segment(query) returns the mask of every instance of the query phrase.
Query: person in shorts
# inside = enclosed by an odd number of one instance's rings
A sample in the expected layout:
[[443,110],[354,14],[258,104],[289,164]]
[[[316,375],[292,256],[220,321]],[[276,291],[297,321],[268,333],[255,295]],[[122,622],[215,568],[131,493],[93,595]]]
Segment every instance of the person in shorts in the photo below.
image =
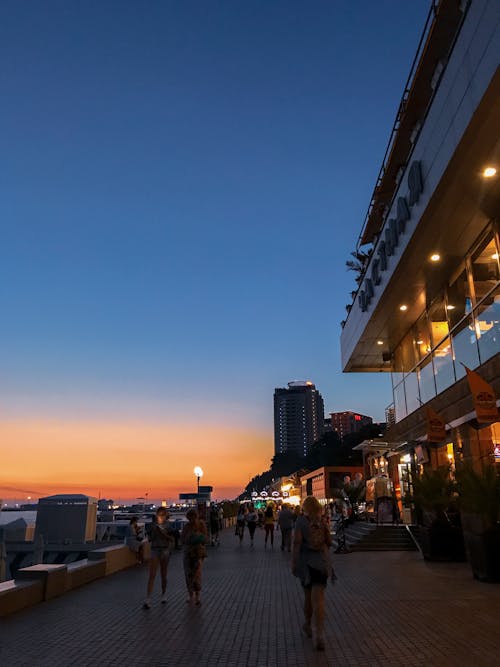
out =
[[162,604],[166,603],[167,571],[170,556],[175,544],[175,540],[172,534],[168,521],[168,515],[167,511],[163,506],[156,510],[155,520],[150,524],[148,533],[151,544],[151,554],[147,587],[147,595],[143,605],[143,609],[150,609],[151,605],[151,597],[154,587],[155,578],[159,567],[161,575]]
[[325,606],[324,593],[331,570],[329,551],[332,541],[330,532],[322,516],[322,506],[314,496],[308,496],[304,501],[302,506],[303,514],[297,518],[295,525],[292,566],[292,573],[300,579],[304,592],[304,608],[305,622],[303,626],[304,633],[309,637],[313,637],[311,621],[314,620],[315,630],[314,645],[316,649],[321,651],[325,649],[324,638],[324,622]]

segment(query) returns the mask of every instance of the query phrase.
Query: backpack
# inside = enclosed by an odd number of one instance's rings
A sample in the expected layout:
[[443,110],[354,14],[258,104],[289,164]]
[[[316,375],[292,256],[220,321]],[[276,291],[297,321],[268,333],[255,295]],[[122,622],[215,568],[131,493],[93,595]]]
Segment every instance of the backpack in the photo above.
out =
[[307,538],[307,544],[308,548],[314,551],[321,551],[325,548],[326,544],[325,533],[326,528],[324,524],[320,521],[316,521],[314,522],[310,520],[309,523],[309,534]]

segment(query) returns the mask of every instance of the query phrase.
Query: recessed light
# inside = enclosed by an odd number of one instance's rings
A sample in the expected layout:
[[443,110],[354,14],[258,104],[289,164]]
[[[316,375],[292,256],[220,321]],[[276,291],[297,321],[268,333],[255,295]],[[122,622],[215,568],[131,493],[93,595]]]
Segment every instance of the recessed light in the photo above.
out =
[[399,307],[400,311],[406,311],[408,308],[408,306],[404,304]]
[[455,306],[451,304],[448,304],[446,307],[447,310],[451,310],[455,309]]
[[438,262],[441,258],[440,254],[436,253],[435,253],[430,256],[430,260],[433,262]]
[[497,170],[495,167],[489,166],[490,167],[486,167],[483,171],[483,176],[486,178],[490,178],[495,176],[497,172]]
[[499,259],[499,255],[498,253],[494,253],[491,257],[491,259],[497,260]]
[[419,345],[423,345],[424,343],[424,341],[422,340],[418,340],[415,342]]
[[377,345],[381,345],[380,346],[384,344],[385,343],[381,340],[378,340],[377,343]]

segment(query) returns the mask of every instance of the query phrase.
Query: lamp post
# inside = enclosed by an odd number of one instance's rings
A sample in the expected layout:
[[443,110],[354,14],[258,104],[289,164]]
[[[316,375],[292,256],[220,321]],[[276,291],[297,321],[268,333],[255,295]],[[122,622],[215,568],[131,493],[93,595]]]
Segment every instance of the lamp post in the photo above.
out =
[[197,480],[197,492],[199,495],[200,489],[200,479],[203,475],[203,471],[201,467],[199,466],[195,466],[194,471],[195,476],[196,474]]

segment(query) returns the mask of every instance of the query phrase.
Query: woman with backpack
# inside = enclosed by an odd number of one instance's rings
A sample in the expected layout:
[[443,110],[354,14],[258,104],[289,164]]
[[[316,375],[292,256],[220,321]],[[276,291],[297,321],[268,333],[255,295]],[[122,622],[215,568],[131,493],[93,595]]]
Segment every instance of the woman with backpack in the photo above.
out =
[[314,644],[316,650],[324,650],[324,593],[330,572],[329,548],[332,542],[330,532],[322,517],[322,508],[318,500],[312,496],[308,496],[304,501],[302,506],[303,514],[297,518],[295,526],[293,555],[292,560],[292,573],[299,578],[303,587],[305,596],[304,605],[305,622],[303,626],[304,633],[309,637],[313,635],[311,621],[314,620],[315,633]]

